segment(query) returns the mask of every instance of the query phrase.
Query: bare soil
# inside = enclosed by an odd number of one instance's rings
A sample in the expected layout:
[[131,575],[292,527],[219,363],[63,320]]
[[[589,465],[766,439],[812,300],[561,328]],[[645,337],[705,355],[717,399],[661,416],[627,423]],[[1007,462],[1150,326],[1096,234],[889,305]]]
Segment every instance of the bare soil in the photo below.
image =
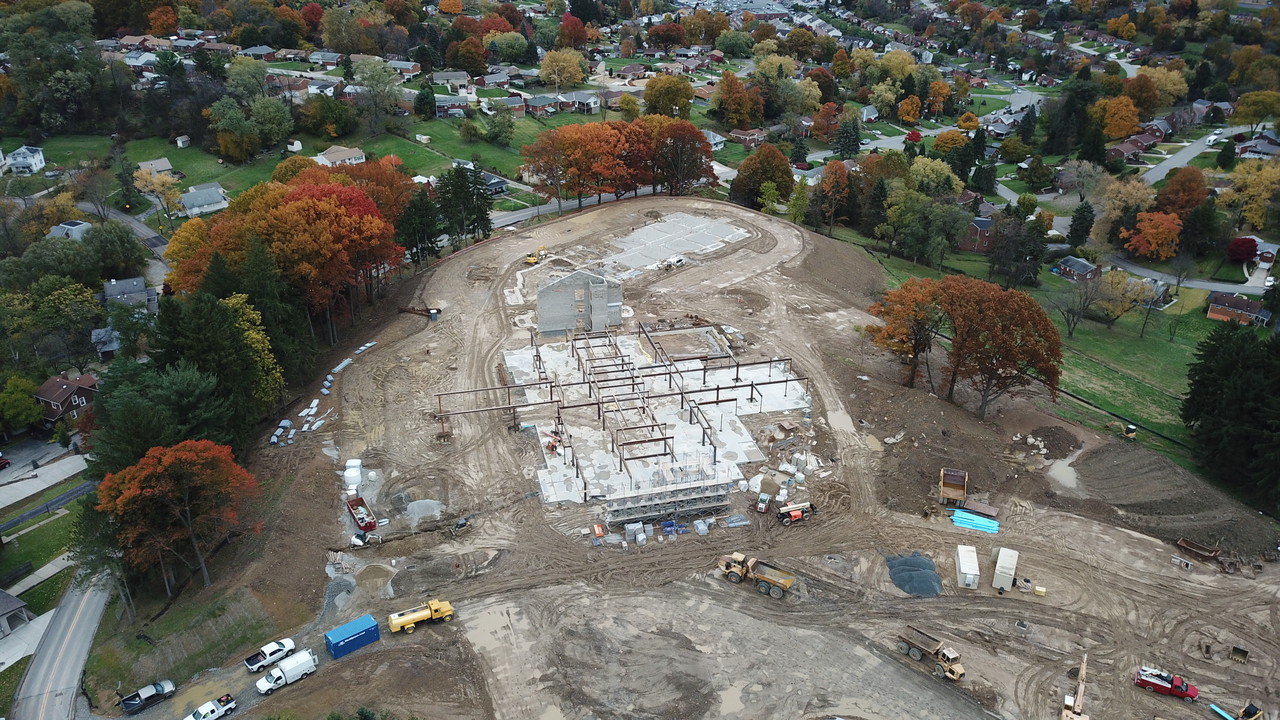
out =
[[[1130,675],[1140,662],[1186,673],[1208,700],[1233,709],[1250,699],[1276,705],[1280,656],[1280,568],[1270,564],[1257,576],[1226,575],[1200,562],[1187,571],[1171,565],[1172,540],[1185,536],[1251,554],[1280,537],[1277,527],[1156,454],[1070,425],[1036,408],[1034,391],[999,401],[985,423],[960,406],[900,385],[902,366],[870,345],[859,329],[876,321],[864,311],[883,289],[881,270],[861,250],[723,202],[656,197],[617,203],[502,237],[454,256],[403,286],[411,295],[382,303],[445,308],[438,323],[413,315],[363,319],[377,345],[337,377],[332,424],[287,448],[260,452],[253,469],[261,475],[292,479],[257,542],[244,542],[245,571],[229,583],[246,585],[283,628],[321,652],[317,675],[248,709],[254,718],[289,709],[305,719],[364,705],[422,718],[976,718],[1050,718],[1076,683],[1067,674],[1089,652],[1086,712],[1102,717],[1201,717],[1204,711],[1135,690]],[[813,397],[812,428],[804,437],[832,471],[809,478],[808,491],[822,513],[789,529],[748,510],[749,498],[735,495],[736,509],[752,517],[751,527],[678,537],[639,548],[592,547],[577,531],[599,520],[592,506],[542,504],[532,472],[543,459],[536,437],[512,430],[508,412],[479,413],[449,422],[449,442],[440,441],[434,393],[495,386],[501,350],[528,342],[533,289],[556,268],[592,267],[608,254],[608,242],[639,225],[675,211],[710,214],[748,229],[753,236],[671,272],[649,272],[624,282],[624,302],[635,311],[623,326],[695,316],[743,332],[742,356],[790,357]],[[458,620],[392,636],[337,662],[323,654],[321,632],[366,612],[379,618],[433,596],[453,601]],[[383,518],[385,543],[346,552],[350,574],[325,572],[325,550],[344,549],[354,529],[338,501],[340,461],[355,456],[382,475],[365,493]],[[973,493],[999,508],[999,535],[958,529],[932,509],[940,466],[968,470]],[[802,577],[780,602],[723,581],[712,569],[717,556],[737,549],[769,559]],[[962,653],[968,676],[953,685],[894,651],[894,635],[908,622],[933,632]],[[883,556],[918,550],[935,560],[945,587],[937,599],[907,598],[888,578]],[[990,588],[991,552],[1002,545],[1021,551],[1018,573],[1047,592],[998,594]],[[978,591],[956,587],[955,545],[976,545],[984,572]],[[228,658],[228,667],[201,676],[200,693],[220,686],[254,702],[245,672]],[[543,245],[553,258],[531,269],[520,261]],[[755,432],[797,414],[751,418]],[[1247,665],[1227,659],[1232,644],[1251,650]],[[473,528],[455,538],[446,529],[463,516]],[[439,518],[414,512],[434,502],[444,505]],[[509,304],[503,290],[521,287],[524,303]]]

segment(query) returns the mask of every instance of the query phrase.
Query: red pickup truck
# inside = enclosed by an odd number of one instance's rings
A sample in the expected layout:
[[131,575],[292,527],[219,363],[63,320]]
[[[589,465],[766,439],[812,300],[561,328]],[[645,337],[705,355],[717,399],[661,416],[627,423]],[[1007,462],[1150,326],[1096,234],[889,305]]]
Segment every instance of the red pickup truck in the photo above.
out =
[[1181,698],[1188,703],[1193,702],[1197,699],[1199,693],[1197,688],[1180,676],[1147,666],[1142,666],[1135,673],[1134,679],[1135,685],[1149,691]]

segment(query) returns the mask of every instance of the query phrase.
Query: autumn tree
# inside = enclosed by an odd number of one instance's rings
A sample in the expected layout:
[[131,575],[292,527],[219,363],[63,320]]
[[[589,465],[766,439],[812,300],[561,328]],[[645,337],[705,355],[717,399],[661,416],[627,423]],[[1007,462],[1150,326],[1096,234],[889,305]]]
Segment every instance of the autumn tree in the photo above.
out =
[[1074,190],[1081,202],[1096,190],[1103,179],[1108,176],[1105,169],[1095,163],[1084,160],[1070,160],[1062,164],[1059,185],[1066,190]]
[[942,114],[946,105],[950,98],[952,91],[950,85],[939,80],[930,82],[928,88],[928,93],[926,106],[928,111],[932,116],[936,117]]
[[1124,247],[1138,256],[1160,260],[1166,260],[1177,254],[1179,240],[1182,223],[1177,214],[1161,212],[1143,212],[1137,214],[1137,224],[1135,228],[1122,230],[1119,237],[1127,241]]
[[1276,211],[1280,206],[1280,163],[1269,161],[1249,160],[1238,164],[1231,176],[1233,187],[1225,193],[1223,199],[1226,204],[1238,207],[1242,218],[1258,229],[1269,227]]
[[138,191],[153,198],[160,207],[162,219],[168,227],[171,234],[174,229],[173,215],[180,209],[180,193],[177,186],[178,180],[167,172],[158,172],[148,169],[137,169],[133,176],[134,184]]
[[441,13],[455,15],[463,13],[463,9],[461,0],[439,0],[438,8]]
[[874,343],[906,360],[907,368],[904,386],[914,388],[923,363],[928,369],[928,359],[933,343],[946,321],[940,305],[940,286],[936,280],[912,277],[896,289],[887,291],[881,301],[870,306],[868,311],[884,320],[880,326],[868,326],[867,331]]
[[569,178],[568,171],[568,136],[561,133],[562,127],[538,133],[534,143],[522,147],[521,154],[525,161],[524,168],[527,175],[531,177],[534,191],[548,199],[555,198],[558,212],[563,210],[562,204],[565,190]]
[[967,132],[971,132],[979,128],[980,122],[975,114],[967,111],[960,116],[957,122],[957,126],[962,130]]
[[939,134],[934,140],[933,151],[940,156],[944,157],[953,150],[958,150],[963,148],[968,144],[969,140],[962,132],[955,130],[948,130]]
[[730,185],[729,200],[738,204],[757,209],[761,184],[772,181],[781,197],[789,198],[795,182],[790,165],[785,157],[772,143],[765,143],[740,163],[737,174]]
[[644,92],[645,112],[649,114],[659,114],[675,118],[688,119],[694,90],[686,77],[671,75],[660,75],[648,81],[645,86]]
[[582,70],[583,56],[571,47],[558,50],[552,50],[545,55],[539,71],[539,78],[545,83],[552,85],[558,93],[562,87],[570,87],[581,83],[585,77]]
[[820,206],[829,226],[828,235],[834,235],[834,224],[839,213],[845,206],[850,190],[847,168],[843,162],[838,160],[831,160],[825,165],[819,186]]
[[711,106],[725,124],[741,129],[745,129],[760,122],[763,110],[763,100],[756,89],[748,90],[735,73],[725,70],[722,75],[711,98]]
[[802,176],[792,189],[786,208],[787,219],[796,224],[802,225],[809,212],[811,197],[807,177]]
[[178,26],[178,17],[172,6],[163,5],[151,11],[148,15],[149,33],[161,37],[167,37],[174,34]]
[[1113,98],[1098,100],[1093,107],[1093,111],[1103,124],[1103,132],[1106,137],[1114,139],[1132,135],[1140,130],[1139,113],[1131,98],[1122,95]]
[[951,377],[948,398],[953,400],[956,381],[963,378],[979,396],[978,418],[983,420],[992,402],[1010,392],[1039,381],[1055,396],[1060,376],[1061,346],[1059,334],[1041,306],[1028,294],[1015,290],[1003,291],[993,284],[961,276],[948,276],[942,279],[941,307],[947,315],[953,335],[950,356]]
[[811,130],[811,136],[823,142],[830,142],[833,136],[837,132],[839,112],[837,105],[832,101],[824,104],[820,112],[813,116],[813,124]]
[[1169,177],[1164,187],[1159,190],[1156,197],[1156,207],[1162,212],[1175,214],[1181,218],[1203,202],[1209,195],[1209,190],[1205,181],[1203,171],[1196,166],[1187,166],[1178,169]]
[[672,48],[679,47],[685,44],[686,36],[685,28],[677,23],[664,23],[649,28],[647,36],[650,44],[669,52]]
[[[239,522],[240,513],[259,491],[256,479],[236,462],[229,447],[195,439],[167,447],[154,447],[136,464],[106,476],[98,487],[99,509],[115,518],[120,547],[124,550],[126,561],[138,568],[150,567],[158,558],[171,557],[193,564],[199,571],[205,587],[212,584],[207,565],[208,552]],[[183,548],[180,543],[188,543],[190,548]]]
[[920,99],[916,96],[912,95],[899,102],[897,108],[897,116],[900,121],[908,125],[913,125],[918,124],[921,107]]
[[1256,91],[1242,94],[1239,98],[1237,104],[1237,109],[1233,117],[1234,122],[1250,124],[1250,133],[1256,133],[1259,126],[1267,120],[1273,120],[1280,116],[1280,92],[1274,91]]
[[656,135],[652,149],[655,169],[655,181],[666,186],[669,196],[685,195],[698,184],[715,181],[716,176],[711,164],[712,156],[711,146],[700,130],[687,120],[680,120],[666,124]]
[[1110,241],[1118,237],[1119,231],[1125,228],[1125,220],[1136,217],[1136,213],[1147,210],[1155,204],[1155,189],[1139,178],[1131,177],[1123,180],[1108,180],[1099,190],[1100,208],[1094,207],[1098,212],[1091,235],[1099,241]]

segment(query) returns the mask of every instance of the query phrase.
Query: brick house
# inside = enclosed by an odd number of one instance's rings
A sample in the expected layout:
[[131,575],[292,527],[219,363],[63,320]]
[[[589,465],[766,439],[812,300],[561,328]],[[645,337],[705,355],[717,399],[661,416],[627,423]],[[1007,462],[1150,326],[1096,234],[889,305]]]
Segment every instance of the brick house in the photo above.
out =
[[957,250],[984,253],[990,252],[992,245],[992,232],[993,220],[989,217],[975,217],[967,227],[966,232],[957,245]]
[[1261,302],[1252,300],[1244,296],[1218,292],[1210,294],[1207,318],[1222,321],[1235,321],[1245,325],[1259,325],[1264,327],[1268,325],[1272,315],[1271,311],[1264,309]]
[[730,139],[743,145],[748,149],[753,149],[762,144],[767,138],[767,132],[761,129],[753,129],[741,130],[735,129],[730,134]]
[[1073,256],[1066,256],[1056,264],[1054,269],[1064,278],[1075,281],[1097,279],[1101,273],[1100,268],[1081,258]]

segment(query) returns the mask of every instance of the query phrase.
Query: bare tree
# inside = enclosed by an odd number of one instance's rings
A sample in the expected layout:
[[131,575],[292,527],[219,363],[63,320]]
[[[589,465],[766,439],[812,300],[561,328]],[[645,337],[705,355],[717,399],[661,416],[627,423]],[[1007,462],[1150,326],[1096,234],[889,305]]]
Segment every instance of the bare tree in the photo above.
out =
[[108,218],[108,200],[115,190],[115,179],[110,171],[101,167],[96,162],[90,167],[76,172],[72,184],[73,191],[78,199],[92,205],[95,214],[104,220]]
[[1073,338],[1075,329],[1095,303],[1102,298],[1105,288],[1099,279],[1090,279],[1075,281],[1070,289],[1050,297],[1048,301],[1049,306],[1061,316],[1067,331],[1067,338]]
[[1197,266],[1193,257],[1188,253],[1184,253],[1179,254],[1172,259],[1169,264],[1169,268],[1172,270],[1176,280],[1174,295],[1178,295],[1182,284],[1195,270]]
[[1071,189],[1076,191],[1081,202],[1095,190],[1107,173],[1105,169],[1093,162],[1081,160],[1071,160],[1063,164],[1061,169],[1062,173],[1059,185],[1065,189]]

